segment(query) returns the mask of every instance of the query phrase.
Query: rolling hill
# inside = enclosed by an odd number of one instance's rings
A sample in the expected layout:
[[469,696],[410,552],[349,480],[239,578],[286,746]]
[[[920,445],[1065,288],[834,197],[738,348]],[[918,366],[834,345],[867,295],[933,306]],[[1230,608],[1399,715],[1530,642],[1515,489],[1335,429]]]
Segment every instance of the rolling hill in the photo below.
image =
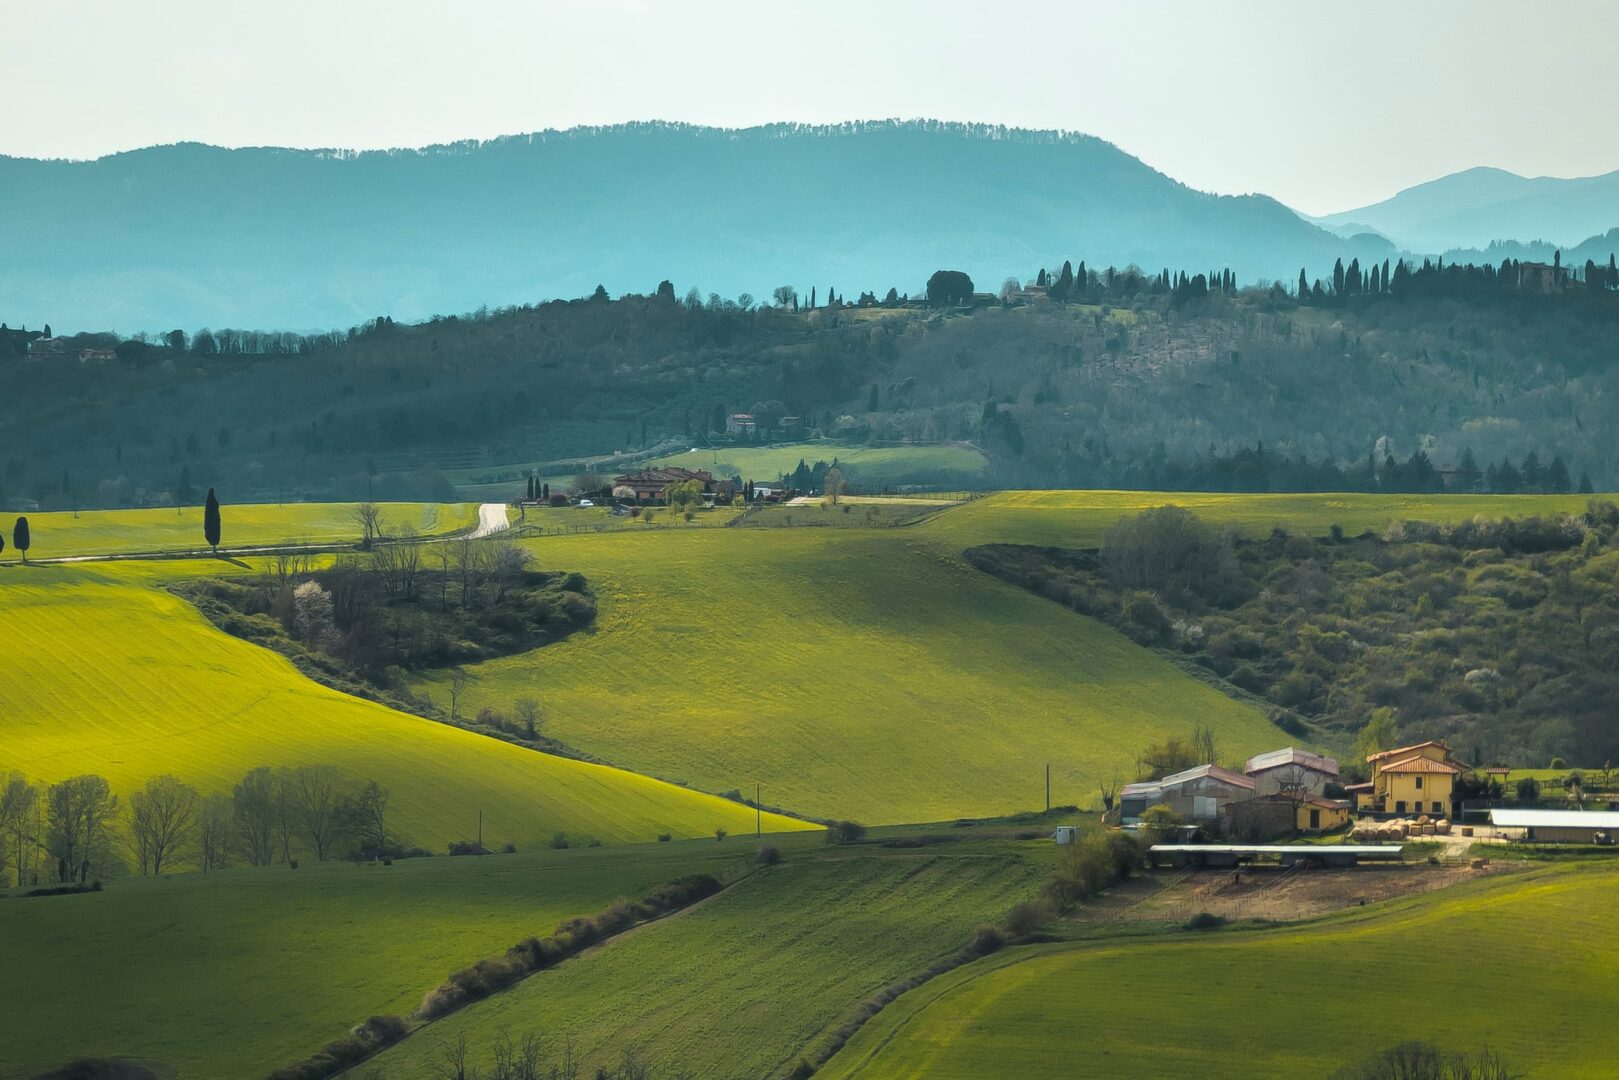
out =
[[78,329],[163,330],[173,326],[348,326],[383,313],[402,320],[556,297],[585,296],[603,282],[611,293],[650,292],[661,278],[731,296],[747,291],[761,298],[783,283],[856,293],[869,289],[918,293],[932,269],[965,268],[985,290],[1071,256],[1098,265],[1232,267],[1245,279],[1291,277],[1302,264],[1321,272],[1339,255],[1369,257],[1264,196],[1224,197],[1193,191],[1102,140],[1082,135],[917,121],[815,127],[784,125],[735,130],[657,123],[545,132],[410,151],[366,152],[226,149],[192,144],[154,147],[83,162],[0,158],[0,248],[20,254],[0,268],[10,322]]
[[96,895],[0,901],[0,931],[12,960],[30,977],[0,982],[0,1037],[9,1049],[0,1063],[0,1080],[22,1080],[81,1055],[126,1056],[165,1063],[185,1078],[252,1078],[305,1055],[370,1014],[407,1014],[445,973],[576,916],[595,914],[620,896],[636,896],[687,873],[719,873],[755,847],[702,841],[531,851],[478,859],[413,859],[389,865],[305,864],[294,873],[283,867],[119,880]]
[[[975,1080],[992,1076],[1105,1078],[1190,1073],[1213,1080],[1245,1080],[1258,1076],[1326,1076],[1353,1059],[1414,1039],[1439,1044],[1448,1051],[1497,1050],[1528,1078],[1598,1078],[1610,1076],[1619,1041],[1607,1019],[1615,1003],[1611,977],[1619,962],[1614,936],[1592,915],[1619,881],[1613,868],[1563,868],[1530,876],[1502,876],[1292,927],[1217,933],[1178,932],[1146,940],[1112,939],[1015,949],[951,972],[901,997],[862,1029],[817,1075],[828,1080],[876,1080],[905,1077]],[[1392,956],[1422,977],[1397,991],[1421,1002],[1399,1007],[1375,1000]],[[1342,1008],[1328,1028],[1317,992],[1363,987],[1369,994]],[[1151,986],[1151,1008],[1120,987]]]
[[[0,666],[0,769],[19,769],[36,781],[56,781],[83,773],[101,773],[124,795],[155,774],[174,773],[205,792],[227,792],[254,766],[334,765],[353,777],[376,780],[392,791],[393,828],[416,843],[437,850],[476,833],[479,809],[484,811],[486,844],[539,845],[557,831],[614,842],[651,840],[658,833],[707,836],[717,827],[752,830],[755,814],[746,807],[615,769],[544,755],[337,693],[307,679],[282,657],[216,631],[192,606],[151,585],[173,577],[218,574],[220,563],[173,563],[0,569],[0,604],[7,614],[6,662]],[[772,819],[772,829],[805,828],[800,821]]]
[[[1255,752],[1287,738],[1258,709],[1233,701],[1112,631],[966,567],[953,551],[912,528],[782,528],[653,529],[528,540],[538,565],[574,568],[589,577],[599,603],[597,628],[540,651],[470,666],[469,708],[509,709],[514,698],[534,694],[548,709],[548,734],[605,760],[712,791],[763,789],[763,802],[818,817],[845,817],[872,823],[940,820],[1037,808],[1044,804],[1044,766],[1051,764],[1053,803],[1095,803],[1097,781],[1115,769],[1129,770],[1140,747],[1171,734],[1184,735],[1196,720],[1213,726],[1230,754]],[[446,692],[442,675],[421,685],[442,701]]]

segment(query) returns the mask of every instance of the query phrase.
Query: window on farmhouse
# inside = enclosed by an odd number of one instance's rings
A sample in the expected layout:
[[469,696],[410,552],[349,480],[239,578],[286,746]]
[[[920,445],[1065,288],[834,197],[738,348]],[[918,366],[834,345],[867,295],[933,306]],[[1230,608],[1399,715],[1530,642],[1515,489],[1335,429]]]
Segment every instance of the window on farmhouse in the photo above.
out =
[[1415,787],[1420,790],[1423,786],[1423,777],[1417,776],[1415,779]]

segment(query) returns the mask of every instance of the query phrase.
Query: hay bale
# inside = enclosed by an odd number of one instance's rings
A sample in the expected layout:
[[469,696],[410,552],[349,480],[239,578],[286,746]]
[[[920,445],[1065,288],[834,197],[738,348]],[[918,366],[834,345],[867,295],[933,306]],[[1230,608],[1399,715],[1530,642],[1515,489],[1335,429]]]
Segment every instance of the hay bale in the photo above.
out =
[[1421,825],[1421,834],[1425,836],[1431,836],[1436,834],[1436,827],[1433,823],[1429,822]]
[[1460,827],[1460,834],[1464,837],[1470,837],[1474,836],[1474,830],[1472,826],[1465,825]]
[[1435,824],[1435,830],[1438,835],[1447,836],[1451,834],[1452,823],[1447,819],[1440,819]]

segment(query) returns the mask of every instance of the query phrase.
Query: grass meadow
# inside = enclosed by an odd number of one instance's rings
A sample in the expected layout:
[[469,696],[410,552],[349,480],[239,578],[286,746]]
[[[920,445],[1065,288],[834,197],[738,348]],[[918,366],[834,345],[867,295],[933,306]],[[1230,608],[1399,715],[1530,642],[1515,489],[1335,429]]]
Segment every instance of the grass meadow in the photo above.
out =
[[1193,1075],[1210,1080],[1246,1080],[1258,1076],[1326,1076],[1348,1061],[1414,1039],[1457,1051],[1497,1050],[1527,1077],[1595,1080],[1612,1076],[1619,1035],[1610,1018],[1619,1002],[1619,941],[1607,916],[1619,869],[1604,867],[1558,867],[1497,877],[1294,926],[1164,935],[1017,948],[949,973],[898,999],[858,1033],[816,1076],[831,1080],[1054,1078]]
[[660,1070],[717,1078],[784,1077],[810,1048],[878,990],[962,949],[976,923],[997,919],[1014,903],[1035,892],[1048,869],[1050,844],[965,841],[931,848],[888,850],[869,843],[846,849],[784,844],[785,858],[688,912],[632,932],[589,954],[532,976],[512,989],[429,1026],[375,1060],[389,1080],[429,1080],[444,1048],[463,1034],[486,1065],[489,1046],[501,1032],[571,1038],[588,1055],[586,1076],[633,1043]]
[[165,1062],[186,1078],[262,1077],[277,1065],[301,1057],[371,1014],[407,1014],[450,971],[575,916],[594,914],[619,896],[636,897],[685,873],[718,873],[755,850],[750,827],[748,838],[534,851],[475,858],[405,860],[389,865],[305,862],[296,872],[282,867],[118,880],[101,893],[40,899],[0,898],[0,940],[6,942],[7,971],[28,975],[0,981],[0,1079],[22,1080],[77,1055],[132,1056]]
[[[70,512],[29,513],[32,559],[128,553],[185,552],[209,551],[202,529],[203,510],[200,505],[179,508]],[[278,503],[222,506],[222,548],[242,548],[294,542],[324,543],[360,540],[361,531],[353,503]],[[391,532],[407,524],[423,535],[447,534],[477,525],[477,504],[380,503],[383,527]],[[17,555],[10,549],[8,527],[6,558]]]
[[[661,832],[700,837],[722,826],[734,832],[754,827],[752,810],[631,773],[534,752],[338,693],[306,679],[283,657],[217,631],[187,603],[153,586],[162,572],[179,576],[212,573],[220,564],[213,561],[6,568],[0,575],[0,608],[6,615],[5,661],[0,668],[0,770],[16,769],[46,783],[82,773],[100,773],[125,795],[151,776],[173,772],[204,791],[225,791],[255,765],[333,764],[356,777],[375,779],[392,790],[394,829],[432,850],[475,833],[479,809],[485,811],[486,842],[532,845],[560,831],[617,842],[650,840]],[[801,828],[803,824],[781,818],[776,829]]]
[[1583,510],[1592,495],[1475,495],[1269,494],[1185,493],[1114,491],[1013,491],[994,494],[942,513],[921,527],[930,539],[958,550],[985,543],[1015,543],[1059,547],[1085,548],[1098,547],[1107,528],[1122,517],[1171,503],[1187,508],[1208,521],[1229,524],[1251,535],[1264,533],[1277,525],[1313,534],[1325,534],[1335,523],[1351,534],[1367,529],[1380,530],[1394,520],[1454,522],[1480,515],[1498,518]]
[[[1106,627],[969,568],[926,542],[917,529],[729,528],[549,537],[528,542],[540,567],[584,572],[600,600],[597,628],[540,651],[471,666],[470,708],[509,709],[513,699],[530,694],[546,705],[549,734],[607,761],[711,791],[763,789],[763,801],[810,815],[886,823],[982,816],[1043,806],[1045,764],[1051,763],[1053,802],[1087,805],[1097,800],[1096,780],[1116,767],[1128,771],[1140,747],[1201,722],[1211,725],[1232,757],[1284,744],[1287,739],[1259,710],[1226,697]],[[421,685],[441,701],[447,692],[442,675]]]
[[844,467],[852,490],[864,490],[926,481],[929,477],[948,474],[964,477],[979,477],[989,464],[981,451],[968,444],[879,447],[843,446],[831,443],[800,443],[777,446],[697,449],[656,459],[652,464],[722,472],[734,468],[741,477],[762,484],[772,483],[782,474],[792,472],[801,460],[813,466],[817,461],[837,461]]

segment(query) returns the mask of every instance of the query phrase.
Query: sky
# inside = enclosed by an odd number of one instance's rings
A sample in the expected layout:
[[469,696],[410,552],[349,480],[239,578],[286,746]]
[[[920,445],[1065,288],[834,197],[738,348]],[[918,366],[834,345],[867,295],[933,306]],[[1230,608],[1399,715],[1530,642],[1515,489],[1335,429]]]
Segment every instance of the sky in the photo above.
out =
[[1366,0],[1328,5],[1301,0],[976,1],[811,0],[807,3],[484,0],[0,0],[0,155],[85,158],[162,142],[367,148],[411,146],[579,125],[657,119],[719,125],[926,117],[1078,131],[1100,136],[1195,188],[1223,193],[1264,192],[1310,214],[1354,208],[1449,172],[1486,164],[1529,175],[1580,176],[1619,169],[1619,112],[1611,95],[1619,6],[1609,0]]

